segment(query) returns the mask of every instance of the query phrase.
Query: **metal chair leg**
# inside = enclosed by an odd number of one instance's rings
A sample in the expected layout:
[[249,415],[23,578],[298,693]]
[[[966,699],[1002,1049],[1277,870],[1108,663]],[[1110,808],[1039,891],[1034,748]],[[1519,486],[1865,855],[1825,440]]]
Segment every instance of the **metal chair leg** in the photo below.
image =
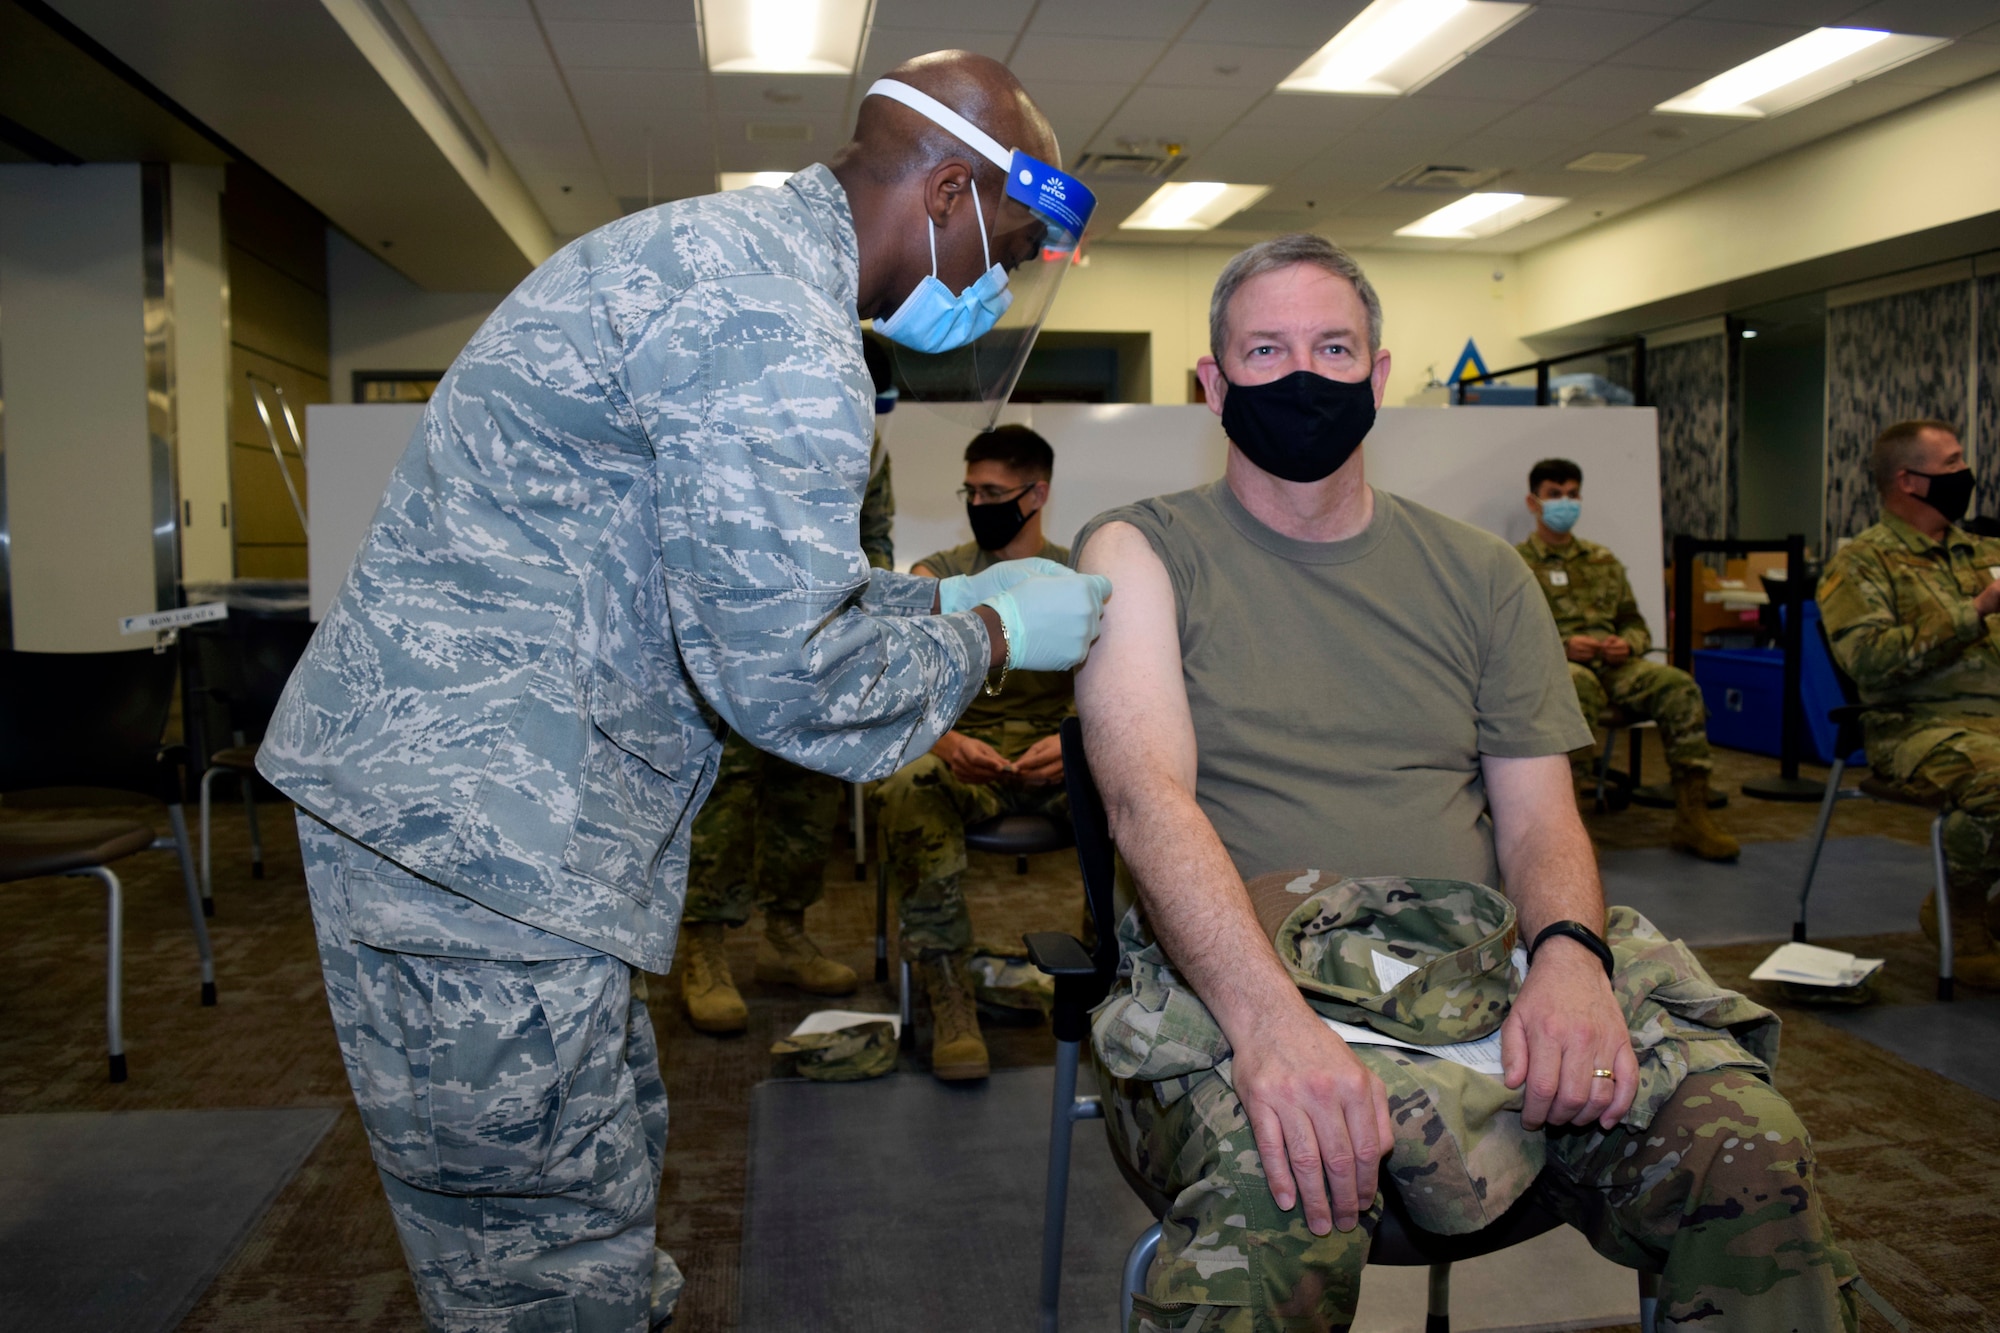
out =
[[1073,1136],[1071,1109],[1074,1102],[1080,1056],[1080,1043],[1071,1041],[1059,1041],[1052,1097],[1048,1164],[1045,1188],[1045,1210],[1042,1240],[1039,1333],[1056,1333],[1066,1218],[1067,1188]]
[[1156,1222],[1140,1235],[1129,1252],[1124,1264],[1121,1282],[1121,1331],[1130,1327],[1135,1294],[1143,1285],[1161,1239],[1161,1225]]
[[121,1083],[127,1081],[127,1064],[122,1041],[121,1001],[122,981],[122,886],[115,873],[105,866],[93,866],[67,872],[66,877],[74,878],[89,877],[98,879],[107,889],[108,942],[107,957],[106,1019],[110,1082]]
[[1596,790],[1594,805],[1595,813],[1602,815],[1608,810],[1607,797],[1608,778],[1613,748],[1616,740],[1616,729],[1607,728],[1604,743],[1598,758]]
[[213,765],[204,772],[199,784],[198,819],[201,837],[200,868],[201,897],[203,914],[212,918],[215,909],[212,888],[212,858],[211,854],[212,834],[212,784],[215,776],[229,770]]
[[899,960],[899,1014],[901,1026],[900,1047],[905,1050],[915,1050],[913,986],[912,965],[907,957]]
[[[168,807],[173,836],[171,843],[179,859],[200,960],[201,982],[201,1004],[211,1006],[218,1002],[212,948],[205,921],[190,848],[190,841],[182,804],[172,803]],[[153,845],[158,848],[167,845],[167,840],[159,840]]]
[[1943,827],[1948,810],[1939,812],[1931,823],[1931,835],[1935,880],[1936,917],[1938,929],[1939,965],[1937,991],[1939,1001],[1951,1001],[1954,997],[1954,960],[1952,926],[1948,889],[1948,870],[1943,843]]
[[879,983],[888,981],[887,949],[888,917],[888,889],[886,860],[877,865],[875,955],[875,980]]
[[253,879],[263,879],[265,875],[263,851],[254,791],[256,778],[254,771],[241,772],[241,793],[246,812],[251,846],[251,875]]
[[1660,1275],[1641,1271],[1637,1277],[1640,1301],[1640,1333],[1656,1333],[1658,1294],[1660,1283]]
[[851,829],[855,861],[855,881],[865,882],[867,861],[865,799],[865,785],[853,782],[850,786],[851,796]]
[[1816,824],[1798,900],[1798,907],[1792,933],[1793,941],[1803,942],[1807,940],[1807,904],[1817,865],[1834,809],[1840,798],[1842,776],[1846,765],[1843,757],[1835,756],[1830,769],[1826,789]]
[[1450,1282],[1451,1264],[1447,1262],[1431,1264],[1429,1271],[1425,1333],[1450,1333]]

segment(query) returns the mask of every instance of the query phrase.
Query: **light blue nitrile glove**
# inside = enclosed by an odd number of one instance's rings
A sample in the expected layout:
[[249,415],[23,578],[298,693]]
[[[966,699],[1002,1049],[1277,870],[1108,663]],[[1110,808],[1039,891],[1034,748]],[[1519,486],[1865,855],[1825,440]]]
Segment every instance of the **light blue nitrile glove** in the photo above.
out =
[[1061,574],[1030,577],[984,601],[1001,617],[1008,642],[1008,669],[1042,671],[1066,670],[1079,664],[1097,635],[1103,603],[1112,594],[1111,580],[1101,575],[1076,574],[1065,570]]
[[1037,556],[1018,560],[999,562],[976,574],[953,576],[941,579],[937,590],[940,612],[945,614],[966,611],[1030,577],[1068,575],[1072,571],[1058,563]]

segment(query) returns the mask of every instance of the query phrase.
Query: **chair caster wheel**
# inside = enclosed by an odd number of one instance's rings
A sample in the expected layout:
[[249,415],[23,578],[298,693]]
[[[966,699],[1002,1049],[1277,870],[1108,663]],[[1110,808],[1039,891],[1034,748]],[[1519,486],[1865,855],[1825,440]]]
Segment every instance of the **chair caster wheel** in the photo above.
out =
[[126,1056],[121,1053],[109,1055],[109,1081],[113,1083],[122,1083],[127,1081],[127,1071]]
[[253,879],[261,880],[265,878],[265,874],[264,867],[260,861],[252,864],[251,873]]
[[218,1001],[216,982],[206,981],[201,984],[201,1004],[205,1007],[214,1007]]
[[216,915],[214,899],[202,899],[202,913],[205,918],[212,918]]

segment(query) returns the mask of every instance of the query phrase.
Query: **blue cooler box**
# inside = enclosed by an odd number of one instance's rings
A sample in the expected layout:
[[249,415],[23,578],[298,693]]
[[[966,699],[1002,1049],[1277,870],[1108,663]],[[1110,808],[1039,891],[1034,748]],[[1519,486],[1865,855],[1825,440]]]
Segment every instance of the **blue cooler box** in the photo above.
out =
[[[1781,753],[1783,654],[1779,648],[1694,651],[1694,674],[1709,714],[1708,734],[1713,744],[1776,757]],[[1804,603],[1801,681],[1806,734],[1800,758],[1823,765],[1830,764],[1837,728],[1826,715],[1843,701],[1836,676],[1818,630],[1821,615],[1815,602]],[[1859,749],[1847,758],[1851,765],[1865,765],[1865,754]]]

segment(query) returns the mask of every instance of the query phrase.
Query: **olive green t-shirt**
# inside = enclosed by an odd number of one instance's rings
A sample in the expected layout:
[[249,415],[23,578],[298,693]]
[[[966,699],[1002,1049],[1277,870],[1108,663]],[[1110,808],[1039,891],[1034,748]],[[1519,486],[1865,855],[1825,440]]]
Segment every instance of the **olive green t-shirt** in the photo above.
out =
[[1349,540],[1316,543],[1288,538],[1263,525],[1221,481],[1100,514],[1077,536],[1076,550],[1105,522],[1126,521],[1145,535],[1165,566],[1174,591],[1184,677],[1198,748],[1197,799],[1244,879],[1307,865],[1343,874],[1456,878],[1496,885],[1499,878],[1479,758],[1558,755],[1590,743],[1546,602],[1521,558],[1498,537],[1377,489],[1369,528]]
[[[1013,671],[1007,673],[998,696],[989,696],[982,690],[961,716],[955,729],[988,742],[1011,760],[1037,740],[1057,732],[1063,719],[1074,711],[1073,672]],[[940,578],[980,573],[998,561],[995,555],[971,542],[949,550],[937,552],[916,562]],[[1069,549],[1045,540],[1035,556],[1068,566]]]

